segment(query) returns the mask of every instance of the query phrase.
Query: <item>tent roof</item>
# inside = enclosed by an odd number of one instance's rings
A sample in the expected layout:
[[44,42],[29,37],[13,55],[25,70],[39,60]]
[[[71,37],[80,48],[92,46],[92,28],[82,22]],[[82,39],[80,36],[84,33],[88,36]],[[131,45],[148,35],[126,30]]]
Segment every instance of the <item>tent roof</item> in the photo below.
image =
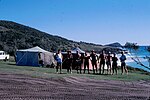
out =
[[80,53],[85,53],[85,51],[81,50],[81,49],[77,47],[75,48],[70,52],[75,53],[78,51]]
[[32,48],[26,49],[18,50],[16,51],[29,52],[49,52],[37,46]]
[[[79,53],[85,53],[85,51],[81,50],[81,49],[77,47],[75,48],[72,50],[71,49],[71,53],[75,54],[78,50]],[[67,52],[62,52],[62,54],[67,54]]]

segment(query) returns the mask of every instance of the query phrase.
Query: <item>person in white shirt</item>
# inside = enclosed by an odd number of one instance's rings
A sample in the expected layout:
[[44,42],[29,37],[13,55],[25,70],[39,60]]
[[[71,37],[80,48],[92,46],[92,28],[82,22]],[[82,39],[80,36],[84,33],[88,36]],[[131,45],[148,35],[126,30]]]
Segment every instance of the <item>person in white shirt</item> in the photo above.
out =
[[62,60],[63,58],[60,48],[56,54],[55,59],[57,62],[56,71],[58,74],[58,70],[60,67],[60,73],[63,73],[61,72],[62,70]]

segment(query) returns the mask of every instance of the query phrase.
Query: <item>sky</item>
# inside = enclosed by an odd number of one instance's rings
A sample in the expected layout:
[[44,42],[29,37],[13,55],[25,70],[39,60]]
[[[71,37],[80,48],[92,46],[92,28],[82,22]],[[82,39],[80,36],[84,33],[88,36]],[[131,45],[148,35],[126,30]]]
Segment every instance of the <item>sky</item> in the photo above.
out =
[[66,38],[70,40],[87,42],[99,44],[107,44],[115,42],[120,42],[118,43],[124,44],[128,42],[138,43],[140,45],[150,45],[150,0],[0,0],[0,20],[7,20],[16,22],[24,25],[29,26],[48,33],[53,35],[57,35]]

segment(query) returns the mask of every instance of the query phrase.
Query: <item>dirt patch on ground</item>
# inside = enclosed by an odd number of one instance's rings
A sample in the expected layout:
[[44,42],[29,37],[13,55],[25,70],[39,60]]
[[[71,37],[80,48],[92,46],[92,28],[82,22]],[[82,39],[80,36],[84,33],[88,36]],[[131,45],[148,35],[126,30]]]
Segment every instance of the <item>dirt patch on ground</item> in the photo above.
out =
[[33,78],[28,76],[20,75],[4,74],[0,74],[0,99],[3,100],[150,100],[150,81],[127,82],[122,81],[102,80],[97,80],[86,78],[71,77],[59,78],[41,79],[43,78]]

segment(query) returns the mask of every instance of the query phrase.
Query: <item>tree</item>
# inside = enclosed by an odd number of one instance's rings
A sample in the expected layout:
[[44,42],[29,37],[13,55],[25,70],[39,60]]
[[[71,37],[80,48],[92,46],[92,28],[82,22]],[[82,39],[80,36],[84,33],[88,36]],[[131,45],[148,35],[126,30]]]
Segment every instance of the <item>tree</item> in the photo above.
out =
[[[149,66],[146,65],[142,63],[142,62],[137,55],[137,50],[139,49],[139,45],[136,43],[131,43],[127,42],[125,45],[125,48],[128,48],[130,52],[130,54],[128,54],[131,58],[133,61],[147,69],[150,70],[150,55],[144,55],[146,56],[142,58],[144,59],[148,59],[147,60],[149,64]],[[149,52],[150,52],[150,46],[146,47],[148,48],[144,48]],[[133,53],[134,51],[134,55]]]

